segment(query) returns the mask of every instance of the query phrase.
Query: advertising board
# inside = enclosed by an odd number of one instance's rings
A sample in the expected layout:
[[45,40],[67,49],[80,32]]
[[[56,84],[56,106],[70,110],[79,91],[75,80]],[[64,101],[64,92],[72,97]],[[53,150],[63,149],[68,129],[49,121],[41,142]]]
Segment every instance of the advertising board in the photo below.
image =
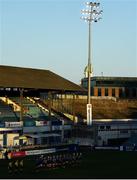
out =
[[47,121],[36,121],[36,126],[43,126],[48,125]]
[[23,125],[23,123],[21,122],[5,122],[5,127],[22,127]]
[[25,151],[26,156],[31,155],[36,155],[43,154],[52,153],[56,152],[56,149],[55,148],[51,148],[49,149],[35,150]]
[[119,147],[115,147],[111,146],[113,147],[109,146],[97,146],[99,147],[95,147],[95,149],[100,150],[119,150]]
[[22,157],[26,156],[25,151],[19,151],[17,152],[11,152],[10,156],[12,157],[10,158],[18,157]]

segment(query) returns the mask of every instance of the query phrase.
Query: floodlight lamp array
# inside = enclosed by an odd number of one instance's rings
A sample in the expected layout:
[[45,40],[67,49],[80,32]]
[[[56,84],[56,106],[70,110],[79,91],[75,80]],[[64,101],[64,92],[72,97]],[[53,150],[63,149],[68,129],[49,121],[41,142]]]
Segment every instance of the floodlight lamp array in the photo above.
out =
[[98,2],[86,2],[87,7],[88,6],[97,7],[101,4]]
[[100,3],[96,2],[86,2],[87,8],[88,9],[85,9],[81,10],[81,12],[84,16],[81,17],[81,19],[85,20],[87,22],[93,22],[91,21],[96,22],[97,22],[101,19],[100,15],[101,15],[103,11],[101,10],[99,10]]

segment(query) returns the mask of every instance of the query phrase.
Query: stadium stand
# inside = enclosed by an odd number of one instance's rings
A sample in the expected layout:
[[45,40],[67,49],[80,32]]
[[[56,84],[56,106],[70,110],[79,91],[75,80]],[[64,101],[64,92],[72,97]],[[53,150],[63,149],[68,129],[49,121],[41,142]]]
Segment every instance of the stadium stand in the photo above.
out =
[[[52,104],[51,108],[51,112],[59,119],[61,119],[66,120],[64,121],[68,124],[72,124],[72,121],[60,111],[58,111]],[[39,99],[34,101],[39,104],[40,104],[41,107],[48,109],[48,105],[46,101],[44,100]]]
[[[84,89],[70,81],[48,70],[36,69],[16,67],[4,66],[0,65],[0,98],[0,115],[0,120],[4,122],[0,122],[0,143],[2,147],[6,147],[20,145],[22,146],[27,141],[27,145],[36,145],[49,143],[57,137],[52,135],[58,135],[57,138],[60,138],[60,143],[72,126],[67,125],[67,122],[62,128],[62,118],[66,118],[63,115],[56,112],[51,111],[49,106],[43,108],[39,106],[37,102],[31,101],[31,98],[40,98],[40,93],[45,93],[49,94],[50,93],[61,94],[62,92],[73,93],[86,91]],[[23,139],[23,135],[30,135],[34,136],[28,139],[28,140]]]
[[17,121],[18,119],[14,111],[13,112],[13,108],[12,105],[8,105],[0,100],[0,121],[6,121],[4,120],[13,121]]
[[[40,118],[45,118],[45,116],[48,116],[48,113],[43,110],[40,109],[37,104],[32,103],[31,101],[26,98],[23,98],[22,101],[24,112],[24,116],[30,117],[33,118],[38,118],[42,119]],[[18,97],[10,97],[10,100],[15,101],[13,102],[19,105],[20,105],[20,98]],[[18,115],[20,114],[18,113],[17,113]]]

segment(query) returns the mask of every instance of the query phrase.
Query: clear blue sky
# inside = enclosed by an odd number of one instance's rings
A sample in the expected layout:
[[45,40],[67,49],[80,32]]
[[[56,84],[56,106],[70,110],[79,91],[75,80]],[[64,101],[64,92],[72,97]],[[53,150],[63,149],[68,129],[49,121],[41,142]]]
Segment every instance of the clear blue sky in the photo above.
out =
[[[0,0],[0,57],[0,64],[5,65],[19,66],[46,69],[48,69],[74,82],[79,84],[84,75],[83,73],[84,69],[87,64],[87,46],[88,28],[87,23],[80,19],[81,13],[81,9],[85,8],[85,0]],[[92,23],[92,60],[94,71],[94,75],[99,76],[103,71],[104,76],[137,76],[137,4],[137,0],[100,0],[101,6],[103,10],[102,20],[97,23]]]

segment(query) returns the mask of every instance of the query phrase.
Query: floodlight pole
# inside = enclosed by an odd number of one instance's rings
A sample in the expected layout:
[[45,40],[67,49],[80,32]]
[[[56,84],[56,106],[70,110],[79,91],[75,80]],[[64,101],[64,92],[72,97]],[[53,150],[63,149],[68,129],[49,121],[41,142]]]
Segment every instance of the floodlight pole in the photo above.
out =
[[87,29],[89,30],[88,35],[89,33],[88,42],[88,94],[87,103],[90,104],[91,89],[91,23],[89,20],[88,24],[89,28]]
[[88,75],[88,88],[87,105],[87,125],[92,125],[92,105],[90,101],[91,95],[91,76],[93,72],[93,68],[91,66],[91,24],[92,22],[96,22],[101,19],[99,16],[102,12],[102,10],[99,11],[98,8],[100,4],[101,3],[93,2],[87,2],[86,4],[88,7],[89,8],[85,10],[81,10],[83,11],[81,12],[87,16],[82,17],[82,19],[88,22],[88,63],[87,67]]

